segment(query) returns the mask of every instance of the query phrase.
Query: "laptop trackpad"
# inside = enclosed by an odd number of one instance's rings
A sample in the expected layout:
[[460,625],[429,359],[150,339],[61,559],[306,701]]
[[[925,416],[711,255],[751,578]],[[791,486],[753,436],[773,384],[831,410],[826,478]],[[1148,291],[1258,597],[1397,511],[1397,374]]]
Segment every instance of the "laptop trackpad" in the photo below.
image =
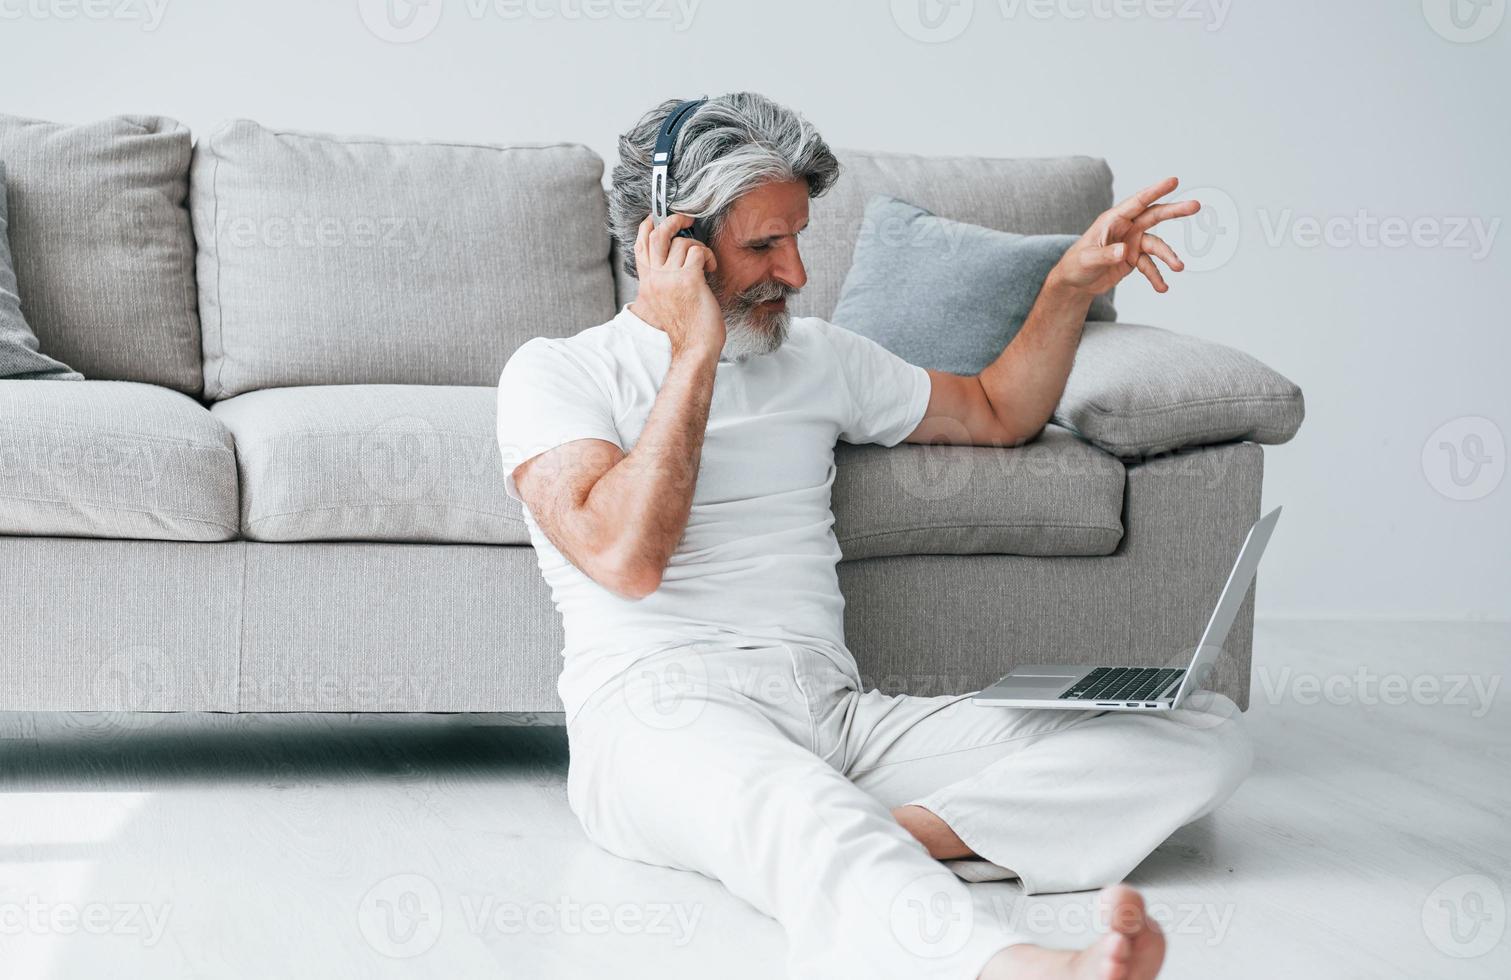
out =
[[1073,674],[1059,676],[1009,676],[1008,681],[1015,688],[1022,688],[1034,690],[1062,689],[1074,681],[1077,675]]

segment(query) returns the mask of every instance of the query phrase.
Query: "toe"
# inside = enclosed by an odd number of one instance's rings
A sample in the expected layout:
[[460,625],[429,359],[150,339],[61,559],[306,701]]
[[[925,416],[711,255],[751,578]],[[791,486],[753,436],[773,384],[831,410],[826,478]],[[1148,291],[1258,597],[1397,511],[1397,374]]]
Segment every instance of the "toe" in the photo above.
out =
[[1128,886],[1119,884],[1104,888],[1098,897],[1111,930],[1117,933],[1131,938],[1144,931],[1147,925],[1144,902],[1140,894]]

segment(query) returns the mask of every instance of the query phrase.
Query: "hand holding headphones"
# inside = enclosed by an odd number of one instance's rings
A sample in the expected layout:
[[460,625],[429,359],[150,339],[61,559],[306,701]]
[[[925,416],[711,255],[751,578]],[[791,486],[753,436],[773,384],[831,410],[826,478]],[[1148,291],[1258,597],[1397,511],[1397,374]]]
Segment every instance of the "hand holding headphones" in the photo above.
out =
[[673,355],[690,354],[717,359],[723,348],[726,336],[722,310],[707,281],[706,274],[718,266],[712,250],[702,243],[681,234],[693,226],[693,218],[676,213],[656,226],[649,215],[639,228],[635,245],[635,260],[640,286],[632,309],[642,319],[667,333],[671,339]]
[[632,307],[637,316],[670,335],[674,357],[685,353],[715,359],[722,351],[726,336],[722,310],[707,281],[707,274],[714,271],[718,264],[698,222],[686,214],[668,214],[670,173],[677,134],[703,100],[680,103],[666,118],[658,134],[652,160],[652,213],[640,224],[635,245],[635,265],[641,287]]

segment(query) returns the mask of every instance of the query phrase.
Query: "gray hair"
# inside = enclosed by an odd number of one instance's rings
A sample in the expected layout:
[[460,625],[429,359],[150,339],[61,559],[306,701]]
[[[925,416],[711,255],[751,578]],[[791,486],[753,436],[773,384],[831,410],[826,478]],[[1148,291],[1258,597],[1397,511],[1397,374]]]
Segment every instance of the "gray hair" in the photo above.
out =
[[[711,237],[719,233],[730,208],[739,197],[768,182],[807,181],[810,199],[826,192],[840,174],[839,162],[814,127],[798,114],[757,93],[741,92],[709,98],[680,130],[675,146],[668,205],[671,211],[698,218]],[[651,158],[657,133],[666,117],[680,101],[673,99],[656,106],[619,138],[619,161],[612,172],[609,200],[609,230],[618,243],[626,273],[637,276],[633,251],[639,226],[651,211]]]

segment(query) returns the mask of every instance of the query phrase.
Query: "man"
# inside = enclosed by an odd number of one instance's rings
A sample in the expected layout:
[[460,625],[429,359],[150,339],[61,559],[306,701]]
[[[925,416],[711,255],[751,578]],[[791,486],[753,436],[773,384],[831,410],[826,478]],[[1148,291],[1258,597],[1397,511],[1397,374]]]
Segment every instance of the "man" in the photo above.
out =
[[[651,146],[673,103],[660,105],[621,138],[609,214],[639,295],[611,321],[565,339],[532,339],[509,362],[499,384],[499,428],[509,494],[523,501],[539,563],[563,619],[567,642],[560,692],[569,718],[569,802],[591,840],[626,858],[708,874],[785,926],[794,976],[1152,977],[1165,944],[1136,891],[1116,884],[1174,830],[1222,802],[1247,771],[1251,753],[1235,710],[1179,710],[1164,716],[994,709],[973,706],[967,696],[891,697],[865,690],[844,641],[830,498],[835,440],[1016,446],[1038,435],[1061,396],[1091,299],[1138,269],[1160,293],[1167,289],[1155,257],[1177,272],[1183,263],[1150,228],[1197,211],[1197,203],[1157,203],[1177,182],[1158,183],[1102,215],[1051,272],[1021,333],[979,377],[958,376],[912,366],[867,339],[816,319],[789,319],[785,303],[807,280],[797,241],[808,222],[809,201],[835,181],[840,167],[824,141],[802,117],[755,94],[737,92],[699,105],[676,139],[670,218],[655,228],[650,217]],[[1029,893],[1102,888],[1111,931],[1080,952],[1041,949],[994,915],[959,879],[1019,878]],[[675,235],[696,221],[708,244]]]

